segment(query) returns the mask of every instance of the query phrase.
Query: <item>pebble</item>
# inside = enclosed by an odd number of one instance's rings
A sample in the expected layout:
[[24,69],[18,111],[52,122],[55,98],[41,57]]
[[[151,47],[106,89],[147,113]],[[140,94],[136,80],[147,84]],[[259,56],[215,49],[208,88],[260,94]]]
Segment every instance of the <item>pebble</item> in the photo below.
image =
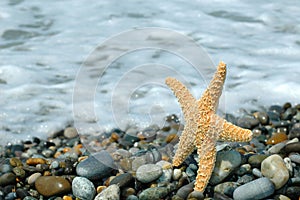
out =
[[30,165],[45,164],[46,162],[46,160],[42,158],[30,158],[26,160],[26,164]]
[[69,127],[65,129],[64,132],[64,137],[68,138],[69,139],[77,137],[78,135],[77,129],[73,127]]
[[37,172],[35,173],[34,173],[28,177],[28,184],[33,185],[38,177],[40,177],[42,174],[38,172]]
[[253,175],[246,174],[238,178],[237,183],[242,184],[240,185],[251,182],[253,179],[254,181],[254,179]]
[[95,187],[91,181],[84,177],[75,177],[72,182],[72,187],[73,195],[78,198],[84,200],[92,200],[94,197],[96,193]]
[[139,167],[136,172],[136,176],[137,180],[138,180],[143,183],[148,183],[153,181],[157,179],[161,176],[163,172],[161,166],[154,164],[146,164]]
[[290,131],[288,137],[290,139],[296,138],[300,138],[300,127],[297,127],[293,126]]
[[182,175],[182,171],[181,170],[176,168],[176,169],[173,170],[173,172],[172,176],[173,180],[179,180],[179,179]]
[[80,176],[85,177],[91,180],[99,180],[105,177],[108,177],[114,166],[114,162],[112,158],[108,152],[106,151],[101,151],[91,155],[86,159],[80,162],[76,167],[76,171],[78,176]]
[[288,169],[290,176],[294,175],[293,174],[293,167],[291,159],[289,157],[285,157],[284,159],[284,163],[285,163],[287,169]]
[[168,189],[165,187],[156,187],[154,188],[149,188],[144,190],[138,195],[139,199],[140,200],[157,200],[164,199],[168,194]]
[[111,182],[110,180],[110,185],[116,184],[117,185],[121,188],[127,186],[131,184],[133,180],[133,176],[129,173],[123,173],[125,174],[121,174],[117,176],[113,179],[112,180]]
[[9,172],[7,173],[6,173],[0,176],[0,186],[4,186],[14,184],[16,183],[16,175],[10,172]]
[[261,165],[261,171],[263,175],[264,176],[269,178],[274,184],[276,189],[282,188],[281,187],[285,184],[286,184],[289,178],[289,172],[283,160],[279,155],[275,154],[270,156],[263,161]]
[[291,143],[287,144],[284,148],[284,150],[286,153],[295,152],[299,152],[300,154],[300,142],[294,142],[296,143]]
[[138,156],[140,157],[135,157],[133,161],[132,162],[132,170],[135,171],[141,166],[147,163],[147,161],[146,156]]
[[13,168],[13,170],[14,174],[18,177],[23,178],[25,177],[26,173],[22,168],[23,167],[17,167]]
[[257,168],[253,168],[252,170],[252,174],[255,176],[260,178],[264,176],[262,175],[261,171]]
[[300,195],[300,186],[290,186],[292,187],[288,187],[286,191],[286,196],[287,196],[292,199],[299,199]]
[[184,199],[186,199],[190,192],[191,193],[193,190],[194,186],[194,182],[192,182],[188,184],[183,186],[184,187],[179,188],[176,194],[178,196]]
[[234,150],[229,150],[231,151],[222,151],[217,153],[217,159],[216,157],[215,167],[212,173],[211,180],[210,178],[210,183],[213,185],[215,185],[221,182],[232,172],[238,167],[239,167],[242,161],[240,153]]
[[137,196],[133,195],[129,195],[126,199],[127,200],[139,200]]
[[299,164],[300,164],[300,154],[298,153],[291,153],[288,158],[293,162]]
[[12,170],[12,166],[8,164],[4,164],[0,165],[0,172],[5,173],[13,171]]
[[273,135],[267,140],[266,144],[273,144],[271,145],[277,144],[284,141],[288,139],[287,135],[284,133],[277,133]]
[[248,160],[248,163],[254,168],[260,168],[262,161],[268,157],[267,155],[261,154],[255,154],[257,155],[250,156]]
[[119,186],[118,186],[114,184],[115,185],[111,185],[105,189],[100,193],[96,196],[94,200],[119,200],[120,198],[120,190]]
[[198,191],[193,191],[188,195],[187,199],[190,200],[204,200],[204,194],[202,192]]
[[71,183],[64,178],[59,176],[41,176],[37,178],[35,182],[35,187],[38,192],[46,197],[54,196],[55,195],[67,193],[71,191]]
[[23,166],[23,164],[19,158],[14,157],[10,159],[9,162],[12,167]]
[[239,184],[235,182],[224,182],[219,184],[214,187],[214,192],[215,192],[227,195],[228,196],[232,197],[233,195],[234,190],[239,186]]
[[162,174],[159,178],[157,182],[162,183],[167,183],[171,182],[173,171],[172,167],[173,168],[171,163],[163,160],[160,161],[155,164],[161,166],[162,170],[163,170]]
[[245,174],[250,172],[251,170],[251,165],[249,164],[244,164],[242,165],[241,165],[239,169],[235,172],[236,174],[241,176]]
[[260,121],[257,119],[251,116],[244,116],[246,117],[242,117],[237,120],[237,125],[243,128],[251,129],[259,125]]
[[269,149],[268,150],[269,153],[272,154],[276,154],[280,152],[284,147],[286,144],[281,142],[282,143],[278,143],[274,145]]
[[19,188],[16,190],[17,197],[21,198],[22,199],[26,198],[25,197],[30,195],[27,190]]
[[248,200],[259,199],[263,199],[273,194],[275,190],[275,188],[273,184],[268,178],[264,177],[263,177],[250,182],[241,186],[234,190],[233,195],[234,200]]

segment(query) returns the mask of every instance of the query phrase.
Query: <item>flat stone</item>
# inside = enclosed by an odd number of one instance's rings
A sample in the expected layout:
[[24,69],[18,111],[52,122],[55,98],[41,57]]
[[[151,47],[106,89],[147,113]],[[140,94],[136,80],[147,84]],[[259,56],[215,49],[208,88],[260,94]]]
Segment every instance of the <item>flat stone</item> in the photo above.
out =
[[111,182],[110,180],[110,185],[116,184],[117,185],[121,188],[129,185],[133,182],[133,176],[129,173],[123,173],[125,174],[121,174],[117,176],[113,179],[112,180]]
[[92,200],[94,197],[96,193],[95,187],[91,181],[84,177],[75,177],[72,182],[72,189],[74,196],[80,199],[85,200]]
[[273,194],[275,190],[274,184],[267,178],[265,177],[263,177],[250,182],[241,186],[234,190],[233,195],[233,199],[236,200],[251,200],[255,199],[260,200],[258,199],[263,199]]
[[157,179],[161,176],[163,172],[161,166],[154,164],[146,164],[139,167],[136,172],[136,176],[137,180],[138,180],[143,183],[148,183],[153,181]]
[[250,158],[249,156],[248,163],[254,168],[260,168],[261,164],[262,161],[268,157],[267,155],[261,154],[257,154],[252,156]]
[[281,187],[285,184],[286,184],[289,178],[289,172],[283,160],[279,155],[275,154],[270,156],[263,161],[261,165],[261,171],[263,175],[264,176],[269,178],[274,184],[276,189],[282,188]]
[[188,184],[183,186],[180,188],[178,190],[176,194],[177,196],[182,198],[185,199],[187,198],[189,194],[193,191],[194,186],[194,182],[192,182]]
[[105,189],[96,196],[94,200],[119,200],[120,198],[120,190],[119,185],[118,187],[115,183],[114,185],[110,185],[109,187]]
[[106,151],[101,151],[91,155],[86,159],[80,162],[76,167],[76,171],[78,176],[86,177],[87,178],[91,180],[99,180],[105,177],[106,177],[110,176],[110,172],[111,172],[114,166],[114,162],[112,158],[108,152]]
[[300,154],[300,142],[296,142],[294,143],[290,143],[286,145],[283,149],[286,153],[295,152],[299,152]]
[[37,191],[41,194],[46,197],[48,197],[56,195],[63,194],[67,193],[71,191],[71,183],[64,178],[59,176],[39,176],[35,182],[35,187]]
[[212,173],[211,180],[210,178],[210,183],[213,185],[215,185],[221,182],[229,175],[238,167],[239,167],[242,161],[240,153],[234,150],[229,150],[231,151],[222,151],[217,153],[217,159],[216,157],[215,167]]
[[16,183],[16,175],[10,172],[6,173],[1,176],[0,177],[0,186],[4,186],[14,184]]
[[168,189],[165,187],[157,187],[153,188],[149,188],[141,192],[138,197],[139,197],[139,200],[157,200],[164,199],[164,197],[168,195]]
[[28,184],[33,185],[38,177],[42,176],[42,174],[38,172],[37,172],[35,173],[34,173],[28,177]]

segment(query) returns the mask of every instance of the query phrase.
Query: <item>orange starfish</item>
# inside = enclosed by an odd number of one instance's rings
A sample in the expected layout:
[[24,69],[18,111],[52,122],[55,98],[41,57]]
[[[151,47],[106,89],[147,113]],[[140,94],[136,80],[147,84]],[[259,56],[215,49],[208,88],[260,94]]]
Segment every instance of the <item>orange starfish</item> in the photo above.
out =
[[252,140],[252,131],[245,129],[243,129],[228,122],[215,114],[218,106],[218,102],[221,95],[226,75],[226,63],[220,62],[217,70],[210,84],[200,99],[196,100],[184,85],[174,78],[167,77],[166,83],[174,93],[178,100],[181,106],[186,123],[186,124],[180,138],[179,146],[173,160],[173,165],[178,166],[193,152],[195,147],[197,148],[197,152],[200,160],[199,161],[197,175],[194,189],[203,192],[207,185],[212,173],[214,167],[216,156],[216,141],[219,140],[225,141],[246,142]]

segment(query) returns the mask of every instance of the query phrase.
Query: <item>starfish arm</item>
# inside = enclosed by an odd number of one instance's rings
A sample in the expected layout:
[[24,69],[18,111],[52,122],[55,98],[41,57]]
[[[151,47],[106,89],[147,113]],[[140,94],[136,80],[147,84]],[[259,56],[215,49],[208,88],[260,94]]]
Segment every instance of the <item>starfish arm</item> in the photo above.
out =
[[247,142],[251,140],[253,135],[251,130],[241,128],[241,127],[236,126],[229,122],[216,115],[215,115],[221,122],[223,124],[223,128],[221,132],[219,134],[218,139],[223,141],[242,142]]
[[195,147],[194,144],[195,135],[189,123],[187,123],[180,137],[179,145],[177,150],[173,159],[173,166],[178,166],[193,152]]
[[184,118],[186,121],[191,118],[190,117],[191,110],[193,109],[195,104],[196,104],[196,100],[188,90],[181,82],[174,78],[168,77],[165,82],[174,93],[178,100],[182,109],[184,116]]
[[221,95],[226,76],[226,65],[224,62],[220,62],[218,66],[217,70],[207,89],[205,91],[202,97],[199,101],[204,106],[210,110],[214,112],[215,112],[218,106],[218,102]]
[[[198,148],[198,155],[200,159],[198,164],[198,168],[197,175],[194,187],[194,190],[198,191],[203,192],[207,185],[211,176],[212,172],[214,168],[216,157],[216,150],[215,146],[211,144],[211,145],[206,146],[206,148],[204,149],[202,148]],[[210,142],[208,141],[207,141],[208,143]]]

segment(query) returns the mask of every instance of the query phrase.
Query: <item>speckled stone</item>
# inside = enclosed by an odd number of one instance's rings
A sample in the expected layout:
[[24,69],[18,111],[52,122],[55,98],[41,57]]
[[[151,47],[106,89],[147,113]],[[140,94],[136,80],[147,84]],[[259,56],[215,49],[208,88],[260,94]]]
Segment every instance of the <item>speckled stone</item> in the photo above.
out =
[[67,193],[71,191],[71,184],[65,178],[58,176],[39,176],[35,182],[35,187],[37,191],[41,194],[46,197],[54,196],[55,195]]
[[215,192],[227,195],[228,196],[232,197],[233,195],[234,190],[239,186],[239,184],[235,182],[223,182],[225,183],[221,183],[215,186],[214,191]]
[[172,177],[173,169],[171,168],[173,168],[171,163],[163,160],[160,161],[155,164],[160,166],[161,166],[161,167],[163,171],[162,175],[159,178],[157,182],[162,183],[169,183],[171,181]]
[[145,190],[144,190],[138,195],[139,199],[140,200],[158,200],[163,199],[166,195],[167,197],[168,191],[168,189],[164,187],[157,187],[153,188],[149,188]]
[[274,184],[276,189],[278,189],[282,187],[288,181],[289,177],[289,172],[283,160],[279,155],[275,154],[270,156],[263,161],[261,165],[261,171],[263,175],[264,176],[269,178]]
[[242,160],[241,157],[240,153],[234,150],[229,150],[231,151],[222,151],[217,153],[217,156],[214,170],[213,171],[212,176],[210,180],[211,185],[215,185],[221,182],[231,173],[238,167],[240,166]]
[[138,180],[143,183],[148,183],[157,179],[163,174],[161,166],[153,164],[146,164],[141,166],[137,169],[136,176],[137,180]]
[[114,162],[112,158],[108,152],[106,151],[101,151],[96,153],[95,153],[90,156],[86,159],[82,161],[77,165],[76,169],[77,175],[88,178],[88,179],[93,180],[99,180],[105,177],[108,177],[114,166]]
[[110,185],[109,187],[105,189],[100,193],[96,196],[94,200],[119,200],[120,198],[120,190],[119,185],[118,187],[115,183],[114,185]]
[[234,190],[233,195],[234,200],[248,200],[259,199],[263,199],[273,194],[275,190],[274,184],[267,178],[263,177],[250,182],[241,186]]
[[75,177],[72,182],[72,187],[73,195],[78,198],[82,200],[92,200],[94,197],[96,193],[95,187],[91,181],[84,177]]
[[78,133],[76,128],[73,127],[69,127],[65,129],[64,132],[64,137],[69,138],[67,139],[74,138],[79,135],[78,134]]

